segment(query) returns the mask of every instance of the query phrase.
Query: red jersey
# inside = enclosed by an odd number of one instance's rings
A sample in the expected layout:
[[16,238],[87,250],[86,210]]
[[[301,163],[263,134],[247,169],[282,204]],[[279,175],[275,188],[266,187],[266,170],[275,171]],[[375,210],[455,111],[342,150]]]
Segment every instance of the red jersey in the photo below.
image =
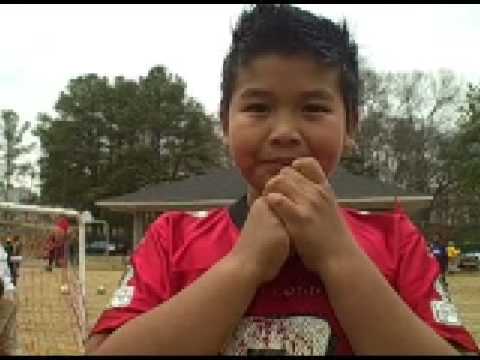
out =
[[[231,250],[237,240],[248,211],[245,197],[229,208],[212,210],[202,217],[180,212],[170,212],[159,217],[150,227],[132,257],[132,264],[114,295],[109,308],[105,310],[90,333],[110,333],[138,315],[148,311],[172,297],[200,276]],[[286,262],[275,279],[259,288],[254,298],[230,339],[222,350],[223,354],[251,354],[270,353],[323,355],[328,354],[352,354],[352,349],[333,311],[319,277],[305,268],[298,256],[293,255]],[[342,213],[356,240],[363,250],[376,265],[389,283],[415,313],[442,337],[451,343],[473,352],[479,351],[472,337],[461,324],[456,311],[439,279],[440,273],[438,263],[430,252],[422,235],[402,211],[380,214],[366,213],[344,208]]]

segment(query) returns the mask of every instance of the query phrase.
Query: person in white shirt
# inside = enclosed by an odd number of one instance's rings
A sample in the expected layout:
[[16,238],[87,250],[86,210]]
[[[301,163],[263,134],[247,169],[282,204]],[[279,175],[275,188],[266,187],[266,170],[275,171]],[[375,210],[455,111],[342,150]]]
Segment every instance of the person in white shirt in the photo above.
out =
[[11,273],[7,262],[8,258],[8,255],[4,248],[4,246],[0,243],[0,277],[3,281],[5,294],[5,298],[10,298],[12,301],[14,298],[16,288],[12,281]]

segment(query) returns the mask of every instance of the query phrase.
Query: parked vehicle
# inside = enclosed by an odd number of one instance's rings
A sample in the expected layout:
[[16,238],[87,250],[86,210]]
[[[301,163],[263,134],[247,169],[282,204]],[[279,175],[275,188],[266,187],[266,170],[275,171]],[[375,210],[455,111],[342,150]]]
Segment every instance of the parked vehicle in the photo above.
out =
[[108,255],[115,251],[115,245],[107,242],[108,241],[102,240],[98,240],[87,243],[85,250],[87,255]]
[[87,243],[85,250],[87,255],[126,255],[126,246],[122,244],[116,244],[112,242],[108,242],[105,240],[97,240]]
[[463,269],[476,270],[480,270],[480,252],[469,252],[465,253],[460,256],[459,267]]

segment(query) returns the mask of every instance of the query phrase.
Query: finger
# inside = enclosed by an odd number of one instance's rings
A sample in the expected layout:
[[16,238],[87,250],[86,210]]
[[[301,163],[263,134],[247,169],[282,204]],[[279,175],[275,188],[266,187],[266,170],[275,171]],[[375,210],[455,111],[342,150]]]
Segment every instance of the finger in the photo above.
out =
[[304,157],[302,158],[298,158],[293,161],[291,166],[312,182],[319,184],[322,184],[328,180],[320,164],[315,158],[311,157]]
[[298,211],[296,207],[296,204],[284,195],[280,193],[269,193],[264,197],[267,203],[272,211],[279,219],[285,227],[290,236],[293,236],[294,230],[292,224],[295,224],[298,217]]
[[330,183],[319,162],[315,158],[309,157],[296,159],[292,164],[292,168],[296,170],[311,181],[319,185],[323,188],[325,192],[330,194],[334,194],[333,188],[332,188]]
[[[295,251],[295,247],[292,241],[291,230],[288,229],[286,224],[284,220],[280,215],[278,211],[274,208],[273,202],[278,201],[277,195],[281,197],[283,197],[283,195],[275,193],[272,193],[262,197],[265,201],[266,207],[267,205],[268,210],[271,214],[279,223],[285,230],[289,236],[290,242],[289,246],[290,250],[289,250],[292,255]],[[266,199],[270,197],[270,200]]]
[[290,167],[284,167],[280,172],[280,173],[270,179],[265,186],[263,191],[263,195],[270,193],[280,193],[284,195],[293,201],[297,203],[302,200],[303,195],[305,187],[313,185],[312,183],[301,174],[292,168]]

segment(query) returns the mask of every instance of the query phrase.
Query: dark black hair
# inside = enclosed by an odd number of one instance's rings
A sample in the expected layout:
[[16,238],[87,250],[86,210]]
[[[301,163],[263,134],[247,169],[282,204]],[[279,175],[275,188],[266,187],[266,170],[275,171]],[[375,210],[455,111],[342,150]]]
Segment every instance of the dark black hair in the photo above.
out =
[[233,30],[231,46],[224,60],[222,73],[221,90],[220,115],[222,122],[226,122],[229,107],[239,68],[246,65],[258,55],[270,54],[295,55],[308,55],[320,63],[332,65],[340,69],[341,90],[347,115],[347,131],[352,131],[354,125],[351,121],[356,121],[359,93],[358,52],[356,43],[351,39],[345,19],[341,24],[337,24],[324,17],[315,15],[309,12],[287,4],[260,4],[244,10],[241,14],[236,26]]

